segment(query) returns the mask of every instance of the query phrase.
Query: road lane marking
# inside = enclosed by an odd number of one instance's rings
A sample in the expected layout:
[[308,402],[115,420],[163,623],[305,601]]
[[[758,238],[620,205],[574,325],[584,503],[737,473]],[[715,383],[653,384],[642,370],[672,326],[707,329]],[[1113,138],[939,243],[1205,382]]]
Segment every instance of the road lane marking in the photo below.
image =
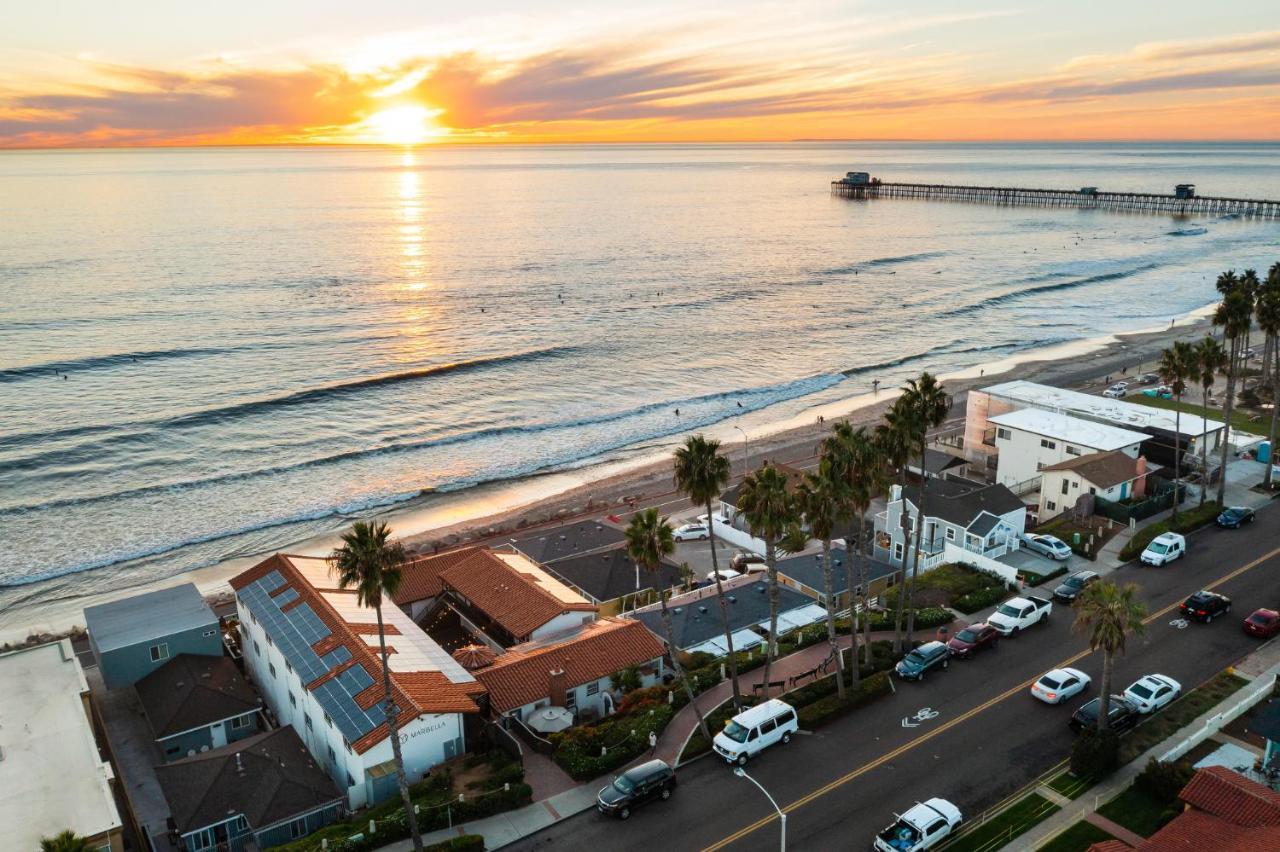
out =
[[920,726],[924,722],[934,719],[940,715],[940,711],[936,711],[929,707],[925,707],[915,713],[914,716],[904,717],[901,721],[901,727],[906,728],[915,728]]
[[[835,790],[962,723],[1030,686],[1039,676],[1035,676],[1014,686],[955,718],[828,783],[814,790],[782,808],[788,814]],[[777,814],[771,814],[704,848],[703,852],[715,852],[772,823],[777,819]],[[1206,590],[1214,589],[1280,554],[1280,546],[1202,588]],[[1142,623],[1149,624],[1161,618],[1181,605],[1180,600],[1148,616]],[[1052,667],[1057,668],[1066,667],[1096,652],[1087,648]]]

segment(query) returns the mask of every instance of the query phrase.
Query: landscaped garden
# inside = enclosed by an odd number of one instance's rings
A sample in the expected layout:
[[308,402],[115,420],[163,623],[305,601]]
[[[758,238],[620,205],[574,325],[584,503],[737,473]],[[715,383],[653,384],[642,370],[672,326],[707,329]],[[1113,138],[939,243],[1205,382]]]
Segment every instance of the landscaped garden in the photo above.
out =
[[1153,746],[1180,730],[1230,695],[1247,685],[1248,681],[1233,674],[1222,672],[1200,686],[1186,693],[1176,701],[1139,725],[1120,741],[1119,759],[1122,764],[1131,761]]
[[946,846],[947,852],[989,852],[999,849],[1059,810],[1059,806],[1036,793],[1031,792],[985,822],[971,829]]
[[1148,837],[1177,815],[1180,809],[1176,805],[1160,801],[1136,786],[1131,786],[1114,799],[1098,808],[1099,814],[1141,836]]
[[[989,607],[1012,595],[1004,580],[997,575],[958,563],[947,563],[922,573],[917,577],[914,601],[918,607],[948,607],[967,614]],[[889,613],[894,613],[902,586],[898,586],[886,593],[884,608]],[[917,624],[921,623],[918,611]]]
[[[1127,528],[1127,525],[1096,516],[1091,516],[1083,522],[1078,521],[1068,513],[1064,512],[1036,528],[1035,533],[1053,535],[1071,547],[1076,554],[1094,561],[1098,552],[1108,541],[1122,530]],[[1077,533],[1080,537],[1080,544],[1074,543]],[[1090,546],[1091,537],[1094,542]]]
[[1047,843],[1039,847],[1038,852],[1085,852],[1092,844],[1114,839],[1111,835],[1089,822],[1082,820],[1077,822]]

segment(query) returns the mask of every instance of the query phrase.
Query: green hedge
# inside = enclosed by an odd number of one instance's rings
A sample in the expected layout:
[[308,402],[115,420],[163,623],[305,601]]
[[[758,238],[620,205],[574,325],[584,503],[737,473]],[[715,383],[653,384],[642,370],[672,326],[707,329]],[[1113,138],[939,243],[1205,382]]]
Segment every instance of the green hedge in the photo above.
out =
[[1181,511],[1176,525],[1172,523],[1172,519],[1167,519],[1138,530],[1133,537],[1120,551],[1120,560],[1127,561],[1136,558],[1156,536],[1169,531],[1187,533],[1204,526],[1215,520],[1221,510],[1217,501],[1208,501],[1202,506]]
[[1065,564],[1046,574],[1041,574],[1030,571],[1021,571],[1024,581],[1027,586],[1038,586],[1050,580],[1063,576],[1069,572],[1069,567]]
[[[916,629],[935,627],[947,624],[954,620],[954,616],[948,609],[941,607],[927,607],[916,610],[915,625]],[[885,631],[894,629],[896,614],[892,612],[874,612],[870,620],[870,627],[872,631]],[[904,613],[904,630],[907,619]]]
[[1007,597],[1011,597],[1014,593],[1008,591],[1002,587],[993,587],[957,597],[952,604],[953,608],[965,614],[971,614],[977,611],[994,605],[1002,601]]
[[636,692],[650,693],[634,702],[635,692],[629,694],[620,712],[591,725],[578,726],[549,736],[554,746],[553,759],[576,780],[586,781],[607,773],[629,762],[649,748],[648,739],[650,733],[660,734],[675,713],[675,706],[666,702],[667,688],[658,687]]
[[862,680],[858,687],[847,693],[844,703],[833,693],[798,709],[799,724],[802,728],[811,729],[818,727],[844,715],[892,691],[889,672],[879,672]]

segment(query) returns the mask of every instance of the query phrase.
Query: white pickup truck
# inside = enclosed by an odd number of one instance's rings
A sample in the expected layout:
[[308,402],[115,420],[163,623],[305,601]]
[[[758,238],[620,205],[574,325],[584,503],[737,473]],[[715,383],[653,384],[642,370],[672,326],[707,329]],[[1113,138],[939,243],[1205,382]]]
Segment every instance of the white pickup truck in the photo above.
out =
[[882,852],[921,852],[935,847],[958,827],[962,819],[959,809],[945,799],[933,798],[916,805],[901,815],[897,815],[896,821],[881,832],[875,839],[873,848]]
[[1001,604],[987,620],[990,625],[994,627],[1004,636],[1015,635],[1024,629],[1040,622],[1047,622],[1052,610],[1052,600],[1033,596],[1013,598]]

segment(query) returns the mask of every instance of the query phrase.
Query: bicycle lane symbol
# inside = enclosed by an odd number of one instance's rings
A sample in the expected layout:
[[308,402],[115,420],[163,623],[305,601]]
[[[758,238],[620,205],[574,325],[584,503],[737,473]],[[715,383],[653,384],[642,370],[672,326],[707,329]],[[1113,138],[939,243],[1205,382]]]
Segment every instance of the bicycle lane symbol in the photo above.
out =
[[904,717],[901,721],[901,726],[905,728],[913,728],[918,727],[924,722],[937,718],[941,713],[928,707],[924,707],[915,713],[914,716]]

